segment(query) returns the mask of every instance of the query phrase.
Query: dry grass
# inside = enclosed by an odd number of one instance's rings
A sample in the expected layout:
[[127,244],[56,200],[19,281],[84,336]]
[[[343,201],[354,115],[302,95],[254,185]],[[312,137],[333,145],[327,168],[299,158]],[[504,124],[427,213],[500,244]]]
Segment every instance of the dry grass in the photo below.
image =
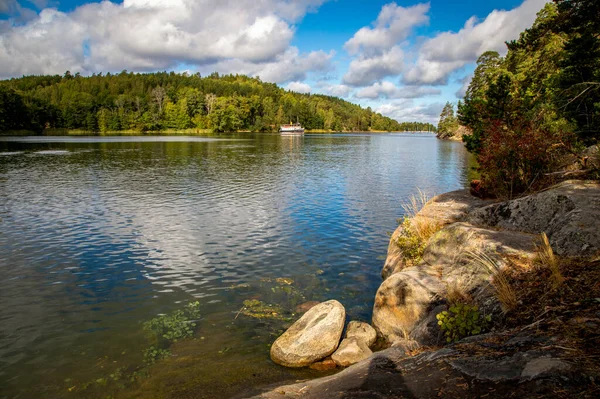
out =
[[473,302],[473,297],[469,293],[466,288],[469,285],[460,279],[453,279],[446,282],[446,291],[445,298],[449,304],[454,305],[454,304],[463,303],[468,304]]
[[516,293],[511,283],[510,283],[506,272],[502,270],[496,259],[481,251],[468,251],[468,257],[477,265],[478,265],[488,272],[489,272],[492,277],[491,285],[494,287],[496,296],[500,303],[504,314],[508,313],[516,308],[518,304]]
[[422,260],[422,256],[427,243],[431,237],[441,229],[442,224],[431,218],[420,215],[418,214],[429,200],[428,196],[421,190],[417,188],[418,194],[411,197],[409,202],[402,204],[405,214],[404,218],[399,220],[403,228],[402,232],[397,238],[396,242],[402,253],[402,257],[408,266],[413,266],[419,264]]
[[417,195],[412,195],[408,203],[402,204],[402,207],[406,213],[406,216],[412,218],[416,216],[429,200],[429,197],[419,188],[417,188]]
[[422,191],[421,189],[417,188],[417,195],[413,194],[407,203],[401,204],[406,214],[411,220],[411,227],[414,233],[423,244],[427,241],[442,227],[440,223],[429,217],[419,215],[419,213],[430,200],[429,196]]
[[533,262],[539,267],[544,268],[550,271],[550,279],[551,287],[555,290],[561,286],[564,281],[564,278],[560,270],[558,261],[552,249],[547,236],[545,232],[541,232],[539,243],[536,247],[536,256]]

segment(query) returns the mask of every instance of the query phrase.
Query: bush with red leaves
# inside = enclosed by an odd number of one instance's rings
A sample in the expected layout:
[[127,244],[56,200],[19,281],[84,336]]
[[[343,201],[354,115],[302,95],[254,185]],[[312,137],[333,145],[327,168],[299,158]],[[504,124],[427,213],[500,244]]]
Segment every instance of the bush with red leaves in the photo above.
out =
[[493,121],[488,126],[478,158],[483,186],[489,191],[500,197],[512,198],[516,195],[531,190],[534,186],[535,182],[542,177],[544,173],[552,170],[565,148],[564,142],[569,142],[567,135],[555,134],[534,127],[531,122],[521,121],[514,123],[509,127],[499,121]]

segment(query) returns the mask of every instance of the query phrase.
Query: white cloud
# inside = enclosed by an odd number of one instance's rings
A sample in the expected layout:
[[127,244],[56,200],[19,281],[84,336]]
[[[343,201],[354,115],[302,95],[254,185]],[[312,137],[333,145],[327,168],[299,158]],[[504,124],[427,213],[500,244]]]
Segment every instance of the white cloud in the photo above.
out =
[[229,59],[212,63],[208,63],[200,68],[201,72],[206,73],[217,71],[224,73],[241,73],[250,76],[260,76],[262,80],[277,83],[281,83],[304,80],[309,72],[324,73],[331,71],[333,67],[331,63],[331,59],[335,54],[335,52],[314,51],[307,54],[303,54],[295,47],[290,47],[284,52],[275,56],[274,59],[266,62],[251,62],[240,59]]
[[433,124],[437,124],[442,108],[443,110],[444,103],[422,104],[415,104],[413,100],[404,100],[381,105],[374,110],[385,116],[387,116],[400,122],[414,122],[412,121],[428,122]]
[[363,86],[371,84],[385,77],[398,75],[402,72],[404,64],[404,54],[402,50],[399,46],[395,46],[385,52],[376,56],[361,56],[350,63],[349,68],[343,78],[343,83],[352,86]]
[[398,43],[406,39],[414,27],[425,24],[429,22],[429,17],[426,15],[430,7],[430,3],[422,3],[407,8],[399,6],[395,3],[384,5],[376,21],[373,28],[364,27],[357,31],[353,37],[345,43],[344,47],[350,54],[354,55],[362,52],[368,55],[376,54],[378,52],[386,50]]
[[287,86],[287,90],[293,91],[299,93],[310,93],[312,90],[310,86],[310,85],[300,82],[295,81],[297,82],[290,82]]
[[299,56],[290,43],[294,35],[294,24],[308,12],[322,4],[325,0],[264,0],[252,2],[228,0],[125,0],[121,5],[107,1],[82,5],[69,14],[50,9],[42,10],[37,17],[25,24],[14,24],[8,28],[4,25],[0,43],[0,76],[5,77],[27,74],[60,74],[67,70],[88,73],[101,71],[170,69],[182,64],[200,67],[222,63],[237,64],[264,74],[263,78],[279,82],[296,78],[312,70],[326,69],[323,63],[328,63],[332,55],[322,52],[311,53],[298,60],[290,61],[281,56],[285,54]]
[[356,98],[376,99],[382,98],[393,99],[401,99],[416,98],[441,94],[441,90],[432,87],[412,86],[397,87],[394,83],[387,81],[382,81],[361,89],[355,95]]
[[321,81],[317,83],[317,87],[323,92],[328,95],[336,97],[348,97],[353,88],[346,85],[340,84],[333,84]]
[[536,17],[536,13],[543,7],[547,0],[526,0],[520,6],[510,11],[494,10],[484,20],[478,23],[475,17],[470,18],[459,32],[444,32],[431,39],[427,40],[420,49],[416,65],[404,74],[403,81],[410,84],[445,84],[450,74],[468,64],[476,61],[479,55],[488,50],[495,50],[501,53],[506,53],[505,41],[517,39],[520,32],[531,26]]
[[344,47],[348,53],[357,57],[351,61],[348,70],[343,78],[343,84],[359,87],[369,85],[385,77],[398,75],[404,70],[404,53],[400,45],[409,35],[415,27],[428,23],[429,19],[427,13],[430,7],[430,3],[423,3],[407,8],[398,6],[394,3],[384,5],[375,23],[373,28],[365,27],[356,32],[352,38],[345,43]]

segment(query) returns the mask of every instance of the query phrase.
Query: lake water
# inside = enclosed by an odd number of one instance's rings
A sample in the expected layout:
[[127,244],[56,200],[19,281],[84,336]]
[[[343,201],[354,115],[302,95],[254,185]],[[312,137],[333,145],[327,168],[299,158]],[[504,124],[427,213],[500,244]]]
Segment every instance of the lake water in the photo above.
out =
[[[268,135],[221,136],[217,139],[198,137],[66,137],[0,138],[0,398],[55,398],[105,397],[208,398],[240,395],[269,384],[324,375],[314,370],[289,370],[271,363],[268,346],[291,322],[275,318],[254,318],[241,311],[244,300],[255,299],[279,308],[276,315],[296,319],[295,306],[307,301],[338,299],[346,307],[348,318],[369,321],[389,238],[403,212],[402,205],[419,188],[432,195],[467,186],[470,158],[460,143],[436,140],[432,135],[386,134],[272,136]],[[143,353],[153,342],[142,324],[160,314],[169,314],[196,300],[200,302],[200,315],[193,336],[169,346],[170,356],[151,365],[144,365]]]

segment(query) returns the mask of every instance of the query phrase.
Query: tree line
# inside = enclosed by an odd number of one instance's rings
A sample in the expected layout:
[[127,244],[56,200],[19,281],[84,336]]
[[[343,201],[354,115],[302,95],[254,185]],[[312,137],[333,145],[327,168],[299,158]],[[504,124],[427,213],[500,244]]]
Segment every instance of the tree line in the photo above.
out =
[[460,124],[469,128],[472,133],[463,137],[468,150],[476,154],[484,185],[499,195],[510,197],[529,190],[542,180],[546,173],[556,169],[565,154],[576,154],[583,148],[597,143],[600,136],[600,2],[596,0],[556,0],[544,6],[533,25],[520,34],[518,39],[507,43],[508,53],[504,58],[494,51],[487,51],[480,56],[471,82],[462,101],[458,102],[457,121],[451,104],[447,104],[441,116],[439,129],[443,129]]
[[337,131],[404,131],[435,130],[435,125],[420,122],[402,123],[336,97],[314,94],[303,94],[287,91],[274,84],[241,75],[220,75],[216,73],[203,77],[199,74],[164,72],[139,74],[125,71],[118,74],[97,74],[87,77],[67,72],[62,76],[28,76],[0,81],[0,131],[29,130],[39,133],[49,128],[57,128],[99,132],[127,131],[148,132],[170,129],[209,129],[215,132],[226,132],[243,130],[264,132],[275,131],[284,123],[299,122],[307,129],[317,129]]

